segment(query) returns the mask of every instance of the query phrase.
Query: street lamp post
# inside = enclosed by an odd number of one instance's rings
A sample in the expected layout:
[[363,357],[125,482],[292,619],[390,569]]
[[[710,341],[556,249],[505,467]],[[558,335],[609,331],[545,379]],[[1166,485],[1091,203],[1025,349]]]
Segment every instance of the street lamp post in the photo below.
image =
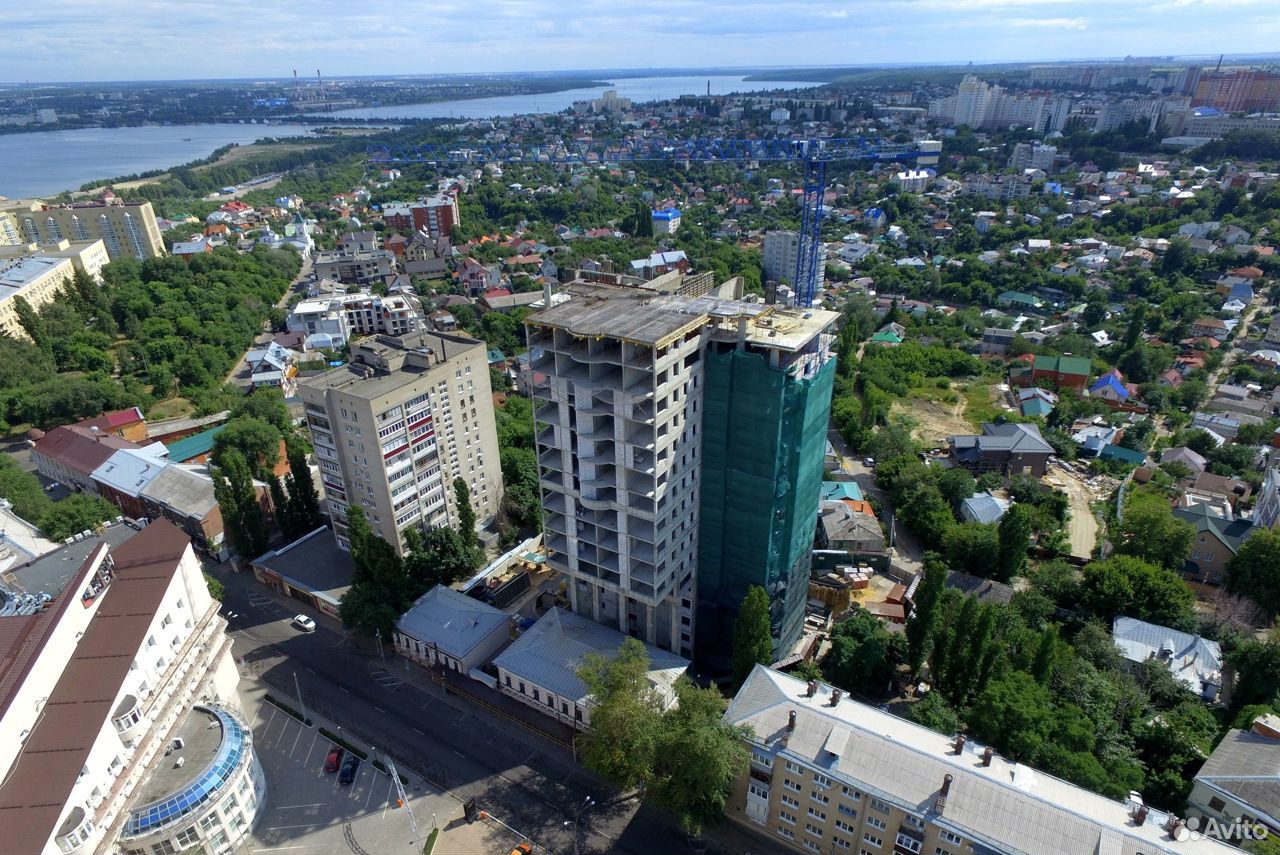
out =
[[573,830],[574,844],[574,851],[575,855],[580,855],[581,849],[581,819],[585,812],[591,807],[595,805],[594,799],[590,796],[587,796],[575,811],[574,819],[571,821],[566,820],[563,824],[566,827],[572,826]]

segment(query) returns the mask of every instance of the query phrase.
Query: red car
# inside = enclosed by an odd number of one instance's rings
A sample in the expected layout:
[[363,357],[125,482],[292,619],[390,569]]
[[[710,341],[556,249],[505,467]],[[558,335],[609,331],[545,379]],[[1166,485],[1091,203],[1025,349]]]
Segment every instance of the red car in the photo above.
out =
[[339,769],[344,753],[344,749],[336,746],[329,751],[324,764],[324,772],[329,773],[335,772]]

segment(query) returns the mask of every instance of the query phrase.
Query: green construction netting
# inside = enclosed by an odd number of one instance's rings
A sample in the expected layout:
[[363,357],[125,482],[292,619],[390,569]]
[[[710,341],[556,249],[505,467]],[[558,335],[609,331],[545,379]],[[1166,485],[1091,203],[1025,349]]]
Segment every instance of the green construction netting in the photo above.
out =
[[705,667],[723,667],[732,650],[733,620],[750,584],[761,585],[769,592],[776,651],[787,652],[799,639],[803,623],[836,360],[829,360],[812,378],[801,380],[768,365],[763,355],[746,351],[708,352],[704,371],[702,468],[695,655]]

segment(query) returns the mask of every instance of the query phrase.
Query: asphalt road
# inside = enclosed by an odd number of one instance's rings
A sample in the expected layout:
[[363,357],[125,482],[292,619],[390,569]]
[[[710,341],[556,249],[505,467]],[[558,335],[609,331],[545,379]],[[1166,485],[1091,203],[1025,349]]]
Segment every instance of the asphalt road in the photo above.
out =
[[[426,688],[397,678],[407,676],[405,660],[388,651],[385,661],[359,648],[332,619],[315,615],[301,604],[275,597],[248,574],[232,574],[225,565],[213,570],[226,587],[224,606],[242,675],[263,679],[281,697],[295,696],[298,688],[307,707],[362,737],[461,800],[475,796],[480,807],[546,849],[557,854],[574,852],[572,821],[574,811],[589,795],[597,804],[585,817],[582,851],[619,853],[690,852],[690,845],[669,817],[649,807],[638,807],[634,799],[615,801],[616,794],[547,742],[455,698],[446,699],[437,687]],[[303,635],[288,624],[294,612],[306,612],[317,619],[317,631]],[[760,850],[755,846],[733,847],[735,851]]]

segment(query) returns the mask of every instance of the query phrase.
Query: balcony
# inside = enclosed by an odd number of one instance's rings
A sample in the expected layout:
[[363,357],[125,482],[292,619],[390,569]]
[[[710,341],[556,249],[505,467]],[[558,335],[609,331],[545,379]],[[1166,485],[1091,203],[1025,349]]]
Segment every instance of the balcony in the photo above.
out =
[[655,446],[655,438],[653,429],[650,427],[637,427],[628,431],[625,441],[627,444],[650,451],[654,450]]
[[556,405],[549,405],[537,409],[534,413],[534,420],[542,424],[554,426],[563,426],[560,416],[559,407]]
[[545,540],[545,545],[553,552],[560,555],[568,555],[568,538],[561,534],[554,533]]
[[586,507],[593,510],[608,510],[616,500],[617,492],[614,487],[594,489],[585,488],[580,491],[580,502]]
[[652,424],[655,418],[654,411],[654,406],[652,401],[647,401],[633,405],[629,418],[634,421],[645,424]]
[[563,471],[562,453],[558,450],[550,450],[543,453],[538,456],[538,464],[541,470],[548,470]]

